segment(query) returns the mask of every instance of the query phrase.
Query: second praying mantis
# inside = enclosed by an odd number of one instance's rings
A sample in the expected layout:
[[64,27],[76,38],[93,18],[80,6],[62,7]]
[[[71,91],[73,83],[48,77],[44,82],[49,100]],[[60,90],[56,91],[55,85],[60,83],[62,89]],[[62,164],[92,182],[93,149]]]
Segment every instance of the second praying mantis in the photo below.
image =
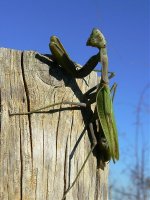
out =
[[[66,197],[67,194],[74,185],[86,163],[89,157],[93,151],[97,144],[98,147],[98,152],[101,156],[101,161],[98,167],[104,168],[105,163],[112,159],[114,162],[119,159],[119,152],[118,137],[116,123],[113,108],[113,101],[114,95],[111,95],[111,91],[114,90],[115,92],[116,84],[110,90],[109,83],[109,79],[114,76],[113,72],[108,78],[108,60],[105,37],[99,29],[94,28],[88,40],[87,41],[86,45],[98,48],[99,52],[95,55],[90,58],[86,64],[82,67],[71,60],[63,46],[59,40],[55,35],[51,37],[49,46],[53,56],[56,61],[68,74],[74,78],[83,78],[89,74],[96,66],[100,62],[102,66],[100,83],[96,86],[88,91],[85,95],[88,99],[87,104],[80,102],[76,103],[72,102],[60,102],[53,104],[47,106],[30,112],[24,113],[13,113],[9,115],[18,115],[31,114],[50,107],[61,104],[73,104],[77,105],[81,107],[87,107],[96,101],[96,105],[93,116],[88,124],[93,142],[91,149],[86,158],[82,166],[75,179],[69,188],[65,192],[62,200]],[[95,136],[93,124],[96,120],[97,122],[98,128],[100,136],[98,140]]]

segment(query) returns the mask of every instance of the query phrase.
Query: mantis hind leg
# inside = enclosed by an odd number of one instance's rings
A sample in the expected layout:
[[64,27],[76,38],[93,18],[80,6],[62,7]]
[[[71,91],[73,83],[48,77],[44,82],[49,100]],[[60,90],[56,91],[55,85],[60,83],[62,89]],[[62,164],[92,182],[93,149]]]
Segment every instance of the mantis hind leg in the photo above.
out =
[[43,111],[40,111],[57,105],[61,105],[64,104],[65,106],[65,104],[78,106],[81,107],[86,107],[87,106],[86,103],[78,102],[74,102],[64,101],[60,101],[62,102],[53,103],[55,104],[50,104],[46,106],[42,107],[38,109],[37,109],[27,112],[13,113],[9,113],[10,116],[19,115],[29,115],[35,113],[43,113]]
[[[62,199],[60,200],[65,200],[66,196],[71,189],[72,189],[79,177],[87,162],[89,158],[96,146],[99,142],[97,141],[97,137],[95,135],[95,131],[93,127],[93,123],[94,121],[98,121],[98,124],[100,125],[98,118],[97,112],[95,108],[94,114],[91,120],[91,121],[88,126],[90,131],[91,136],[91,140],[92,144],[91,148],[86,157],[85,160],[82,165],[74,180],[71,185],[65,192]],[[105,159],[107,158],[102,159],[101,157],[98,161],[97,159],[97,167],[103,169],[104,169],[105,165]],[[101,131],[100,130],[100,126],[99,126],[97,132]],[[105,141],[104,141],[105,143],[107,142]]]
[[89,157],[93,151],[96,145],[97,145],[97,141],[94,133],[93,124],[91,123],[90,122],[89,127],[92,139],[92,145],[91,149],[88,154],[86,158],[79,171],[71,185],[65,192],[62,199],[60,200],[64,200],[65,199],[67,194],[72,188],[75,184],[81,173],[84,168],[84,167],[87,162]]

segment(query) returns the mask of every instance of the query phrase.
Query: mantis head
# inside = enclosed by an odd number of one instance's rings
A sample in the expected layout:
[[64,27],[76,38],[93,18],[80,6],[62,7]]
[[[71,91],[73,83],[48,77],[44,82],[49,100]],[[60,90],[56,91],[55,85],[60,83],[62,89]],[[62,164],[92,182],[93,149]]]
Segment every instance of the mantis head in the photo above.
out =
[[92,32],[88,40],[87,41],[86,45],[88,46],[97,47],[99,49],[107,47],[106,46],[106,41],[104,36],[100,30],[95,28],[92,30]]

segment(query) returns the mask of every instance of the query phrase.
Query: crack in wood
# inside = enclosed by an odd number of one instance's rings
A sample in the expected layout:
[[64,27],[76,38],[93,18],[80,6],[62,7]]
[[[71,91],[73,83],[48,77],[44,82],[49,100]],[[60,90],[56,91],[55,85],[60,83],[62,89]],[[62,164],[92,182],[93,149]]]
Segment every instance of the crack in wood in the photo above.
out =
[[[30,112],[30,100],[28,88],[25,76],[24,65],[24,52],[21,52],[21,66],[22,74],[23,82],[25,90],[25,93],[27,101],[27,112]],[[32,132],[31,119],[31,115],[28,115],[29,128],[30,138],[30,142],[31,154],[32,166],[33,164],[33,152],[32,137]]]
[[66,185],[66,179],[67,181],[66,174],[67,160],[67,155],[68,141],[68,135],[67,137],[65,150],[65,154],[64,165],[64,191],[63,193],[64,195],[67,188]]
[[20,130],[20,199],[22,200],[23,198],[23,157],[22,146],[22,142],[21,129]]

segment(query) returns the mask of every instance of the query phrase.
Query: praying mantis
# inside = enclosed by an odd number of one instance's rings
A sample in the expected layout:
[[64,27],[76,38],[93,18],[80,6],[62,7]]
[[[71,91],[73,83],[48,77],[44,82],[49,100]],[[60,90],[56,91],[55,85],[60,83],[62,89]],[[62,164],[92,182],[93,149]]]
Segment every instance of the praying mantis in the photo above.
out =
[[[36,113],[40,110],[56,105],[63,104],[74,104],[85,108],[95,102],[96,102],[96,105],[92,119],[88,124],[93,142],[91,149],[86,158],[82,166],[75,179],[69,188],[65,192],[62,200],[66,197],[67,194],[74,185],[85,165],[89,157],[93,151],[97,144],[99,150],[99,154],[101,154],[101,160],[98,167],[104,168],[106,162],[112,159],[114,162],[119,159],[119,149],[117,129],[115,119],[113,108],[113,101],[114,95],[111,95],[111,91],[114,90],[115,92],[116,84],[110,90],[109,83],[109,79],[114,76],[113,72],[108,78],[108,59],[106,45],[106,41],[104,36],[100,30],[94,28],[88,40],[87,41],[86,45],[98,48],[99,52],[95,55],[90,58],[86,64],[82,67],[70,59],[66,51],[63,46],[59,40],[56,36],[51,36],[49,47],[55,60],[68,74],[74,78],[83,78],[89,74],[96,66],[100,62],[102,66],[101,77],[100,83],[96,86],[88,91],[84,96],[88,98],[87,104],[81,102],[77,103],[71,102],[60,102],[46,106],[46,107],[26,113],[13,113],[9,115],[20,115]],[[97,121],[97,124],[100,135],[99,139],[96,138],[94,133],[93,124],[94,121]]]
[[[96,47],[99,49],[99,53],[96,55],[90,58],[89,60],[81,69],[77,70],[76,67],[78,65],[71,61],[64,48],[57,37],[52,35],[51,40],[51,41],[49,45],[50,49],[56,60],[65,70],[69,74],[76,78],[82,78],[89,74],[94,68],[97,63],[100,62],[102,63],[102,73],[101,80],[94,97],[93,100],[96,98],[96,107],[95,114],[99,120],[105,137],[108,145],[108,159],[104,160],[107,161],[111,159],[111,157],[114,162],[119,159],[119,153],[118,140],[116,124],[113,110],[111,94],[110,95],[109,80],[113,75],[112,73],[108,79],[108,59],[106,45],[106,41],[104,36],[99,30],[94,28],[87,42],[87,46],[91,46]],[[89,93],[96,89],[95,86],[93,89],[88,92]],[[92,98],[90,101],[91,101],[92,104]],[[115,89],[116,85],[114,85]]]

